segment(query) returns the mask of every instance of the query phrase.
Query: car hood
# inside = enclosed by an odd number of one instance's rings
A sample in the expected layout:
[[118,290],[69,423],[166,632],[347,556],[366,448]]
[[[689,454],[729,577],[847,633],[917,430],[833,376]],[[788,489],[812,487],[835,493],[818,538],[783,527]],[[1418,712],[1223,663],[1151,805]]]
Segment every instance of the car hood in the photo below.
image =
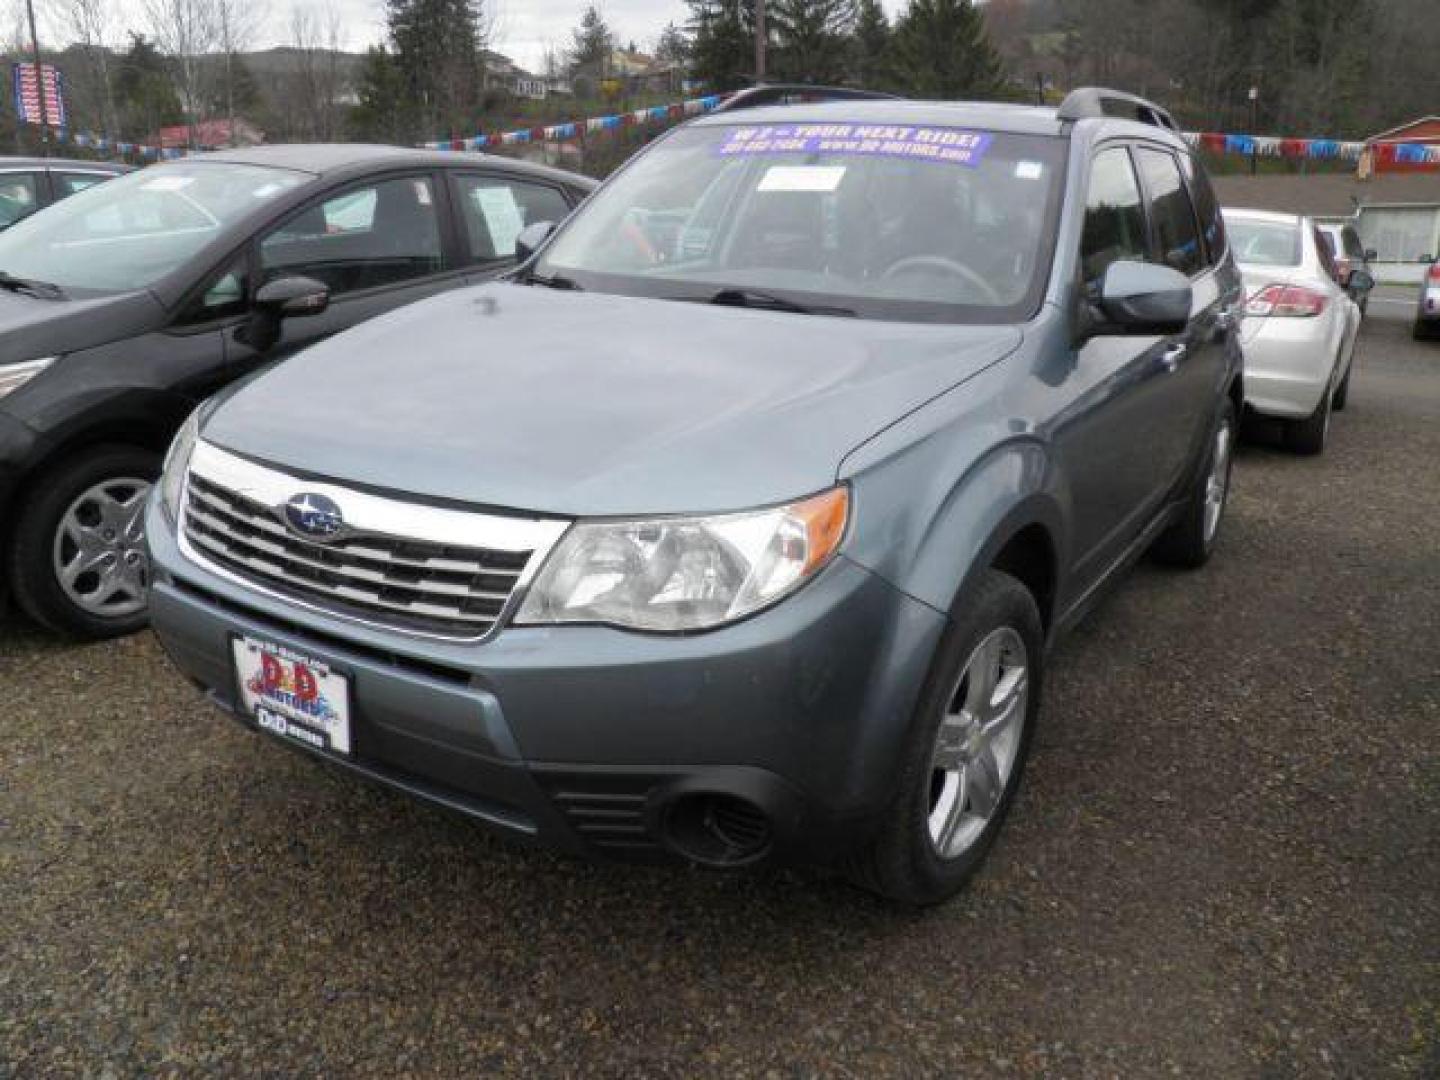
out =
[[44,299],[0,289],[0,364],[28,360],[90,348],[152,329],[163,314],[163,309],[149,292],[141,291],[95,298],[62,300]]
[[466,503],[567,515],[665,513],[734,509],[788,500],[831,485],[845,453],[915,408],[1006,355],[1022,340],[1015,327],[904,324],[553,290],[500,283],[446,294],[399,310],[303,352],[230,397],[207,421],[202,437],[224,448],[318,477]]

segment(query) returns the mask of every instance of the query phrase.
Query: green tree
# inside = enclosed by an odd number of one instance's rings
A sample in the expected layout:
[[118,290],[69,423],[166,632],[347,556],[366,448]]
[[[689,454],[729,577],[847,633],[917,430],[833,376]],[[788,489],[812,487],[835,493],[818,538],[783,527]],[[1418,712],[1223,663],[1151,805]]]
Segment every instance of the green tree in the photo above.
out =
[[851,43],[851,59],[850,68],[852,80],[863,89],[885,89],[891,86],[894,80],[890,65],[890,54],[892,30],[888,19],[878,0],[859,0],[853,37]]
[[775,76],[782,81],[834,84],[844,81],[851,39],[856,23],[855,0],[773,0],[769,9],[776,45],[773,66]]
[[971,0],[910,0],[909,5],[897,22],[894,32],[892,53],[898,86],[912,96],[941,99],[993,97],[1004,90],[1002,63],[986,36],[982,15]]
[[411,132],[408,141],[470,134],[477,125],[483,79],[481,53],[483,42],[481,10],[478,0],[387,0],[387,24],[391,45],[390,54],[399,73],[405,104],[414,110],[415,124],[421,130]]
[[754,9],[751,0],[687,0],[691,12],[690,29],[692,34],[691,73],[712,92],[726,92],[740,88],[750,83],[754,70]]
[[351,122],[353,133],[358,140],[386,143],[400,143],[412,141],[416,123],[416,110],[404,97],[406,80],[394,56],[381,44],[368,49],[359,79],[359,102],[352,115]]
[[691,41],[685,31],[671,22],[662,31],[655,47],[655,55],[657,59],[669,64],[683,65],[689,60],[691,49]]
[[568,58],[571,78],[587,78],[598,82],[608,75],[611,54],[615,46],[614,35],[596,6],[592,4],[585,9],[579,25],[572,32],[572,42]]
[[165,59],[158,50],[144,35],[131,32],[129,47],[121,59],[115,75],[115,87],[122,137],[142,141],[152,137],[161,126],[183,123],[184,114]]

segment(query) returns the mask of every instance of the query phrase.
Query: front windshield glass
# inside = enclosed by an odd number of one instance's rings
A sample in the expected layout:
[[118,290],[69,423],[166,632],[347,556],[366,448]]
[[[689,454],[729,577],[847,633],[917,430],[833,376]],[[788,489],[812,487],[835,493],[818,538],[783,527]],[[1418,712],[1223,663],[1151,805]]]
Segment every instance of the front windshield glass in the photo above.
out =
[[679,299],[709,299],[722,290],[748,290],[823,309],[845,308],[863,317],[931,321],[997,322],[1026,318],[1037,308],[1048,266],[1065,146],[1059,139],[935,126],[771,125],[684,127],[654,146],[581,207],[533,268],[536,276],[566,279],[587,290]]
[[1225,224],[1237,262],[1262,266],[1291,267],[1300,266],[1302,259],[1300,227],[1295,223],[1226,215]]
[[307,173],[258,166],[198,161],[155,165],[86,189],[0,233],[0,270],[18,277],[52,283],[74,291],[123,291],[147,286],[184,263],[230,225],[272,198],[312,179]]

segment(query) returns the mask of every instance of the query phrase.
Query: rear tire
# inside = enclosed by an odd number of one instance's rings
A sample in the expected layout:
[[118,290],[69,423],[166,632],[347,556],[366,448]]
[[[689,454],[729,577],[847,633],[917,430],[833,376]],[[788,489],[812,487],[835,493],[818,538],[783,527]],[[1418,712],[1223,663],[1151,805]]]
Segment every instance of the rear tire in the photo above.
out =
[[19,503],[7,569],[17,603],[32,619],[55,632],[82,640],[98,640],[135,632],[147,624],[148,557],[144,549],[143,510],[148,491],[160,473],[161,455],[136,447],[109,445],[91,448],[61,462],[37,476]]
[[848,861],[847,874],[856,884],[909,907],[937,904],[955,895],[981,865],[1005,820],[1020,782],[1039,705],[1043,673],[1044,634],[1036,599],[1015,577],[989,569],[955,607],[957,614],[941,641],[903,749],[893,796],[872,839]]
[[1286,442],[1290,449],[1302,455],[1317,455],[1323,452],[1327,443],[1332,409],[1332,393],[1327,389],[1313,413],[1308,418],[1287,422],[1285,433]]
[[1208,561],[1214,549],[1228,499],[1238,427],[1233,402],[1226,398],[1212,431],[1205,459],[1194,482],[1181,517],[1157,538],[1152,548],[1152,555],[1161,563],[1184,568],[1198,568]]
[[1353,372],[1353,358],[1350,368],[1336,388],[1332,397],[1332,409],[1337,412],[1345,410],[1348,400],[1348,393],[1351,376]]

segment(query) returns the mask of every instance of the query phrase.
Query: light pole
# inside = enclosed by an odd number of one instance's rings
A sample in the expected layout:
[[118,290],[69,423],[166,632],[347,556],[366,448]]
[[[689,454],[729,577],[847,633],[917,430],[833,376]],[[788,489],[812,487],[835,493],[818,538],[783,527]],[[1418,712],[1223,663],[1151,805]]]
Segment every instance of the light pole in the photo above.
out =
[[1258,96],[1259,92],[1258,85],[1251,84],[1248,93],[1250,109],[1250,131],[1251,139],[1250,172],[1253,177],[1257,171],[1257,154],[1254,139],[1256,135],[1258,123]]
[[42,156],[48,157],[50,139],[48,113],[41,58],[37,34],[33,0],[26,0],[26,5],[32,48],[33,64],[40,114],[42,150]]

